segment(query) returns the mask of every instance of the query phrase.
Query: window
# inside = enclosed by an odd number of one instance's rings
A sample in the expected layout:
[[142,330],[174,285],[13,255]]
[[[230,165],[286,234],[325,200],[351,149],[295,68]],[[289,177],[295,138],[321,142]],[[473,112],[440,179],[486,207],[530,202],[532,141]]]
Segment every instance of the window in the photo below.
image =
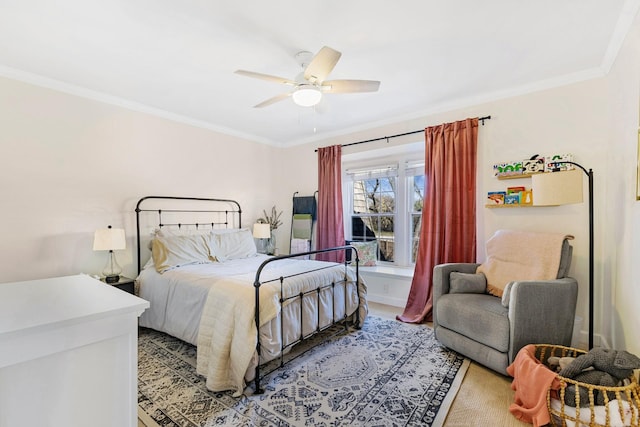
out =
[[371,241],[376,240],[378,244],[378,261],[394,262],[394,227],[396,208],[397,167],[385,167],[360,171],[351,173],[352,181],[351,191],[352,195],[351,221],[351,239],[357,241]]
[[343,171],[345,171],[343,182],[343,201],[345,213],[345,234],[348,240],[359,241],[378,241],[378,260],[382,263],[392,263],[399,266],[408,266],[415,263],[419,239],[422,210],[425,189],[424,168],[424,161],[414,159],[422,157],[422,153],[414,153],[397,156],[384,156],[384,159],[375,159],[348,161],[348,155],[343,157]]

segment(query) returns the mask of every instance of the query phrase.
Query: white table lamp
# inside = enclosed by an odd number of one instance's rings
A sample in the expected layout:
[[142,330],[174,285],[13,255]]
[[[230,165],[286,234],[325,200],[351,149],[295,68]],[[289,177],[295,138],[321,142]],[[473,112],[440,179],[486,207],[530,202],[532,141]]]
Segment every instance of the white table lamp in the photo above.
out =
[[113,228],[109,225],[107,229],[100,229],[95,231],[94,237],[93,250],[96,251],[109,250],[109,257],[106,265],[103,271],[106,283],[118,283],[122,269],[117,262],[113,251],[126,249],[126,242],[124,229],[119,229]]
[[265,239],[271,239],[271,227],[269,223],[255,223],[253,227],[253,237],[260,240],[259,248],[258,252],[263,253],[268,253],[269,249],[267,244],[268,240]]

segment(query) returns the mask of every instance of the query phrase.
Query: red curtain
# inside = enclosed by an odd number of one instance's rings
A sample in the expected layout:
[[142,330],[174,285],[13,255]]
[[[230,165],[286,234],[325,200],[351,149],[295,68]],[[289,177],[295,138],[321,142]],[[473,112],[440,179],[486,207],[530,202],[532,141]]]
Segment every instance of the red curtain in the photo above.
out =
[[[318,199],[317,222],[317,249],[323,249],[345,245],[342,196],[341,169],[341,145],[318,148]],[[317,255],[315,259],[343,263],[345,258],[344,250]]]
[[399,320],[411,323],[419,323],[432,320],[432,273],[435,265],[452,262],[476,262],[476,167],[478,118],[425,128],[425,192],[421,223],[420,238],[414,274],[409,296],[403,314],[396,317]]

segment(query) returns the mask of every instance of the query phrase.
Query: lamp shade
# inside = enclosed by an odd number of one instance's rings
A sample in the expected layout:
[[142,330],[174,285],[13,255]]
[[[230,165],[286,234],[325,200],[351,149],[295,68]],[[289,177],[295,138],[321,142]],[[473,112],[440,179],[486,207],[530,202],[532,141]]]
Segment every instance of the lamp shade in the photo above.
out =
[[124,229],[111,228],[110,226],[106,229],[99,229],[95,231],[94,238],[93,249],[94,251],[105,250],[121,250],[126,249],[126,242]]
[[254,238],[263,239],[267,239],[271,237],[271,229],[270,224],[266,223],[255,223],[253,227],[253,236]]
[[300,85],[292,94],[293,101],[298,105],[307,107],[315,105],[319,103],[322,97],[322,92],[317,87],[309,85]]
[[579,203],[583,202],[583,178],[581,170],[575,169],[574,170],[543,173],[532,175],[532,182],[533,204],[539,206],[549,206]]

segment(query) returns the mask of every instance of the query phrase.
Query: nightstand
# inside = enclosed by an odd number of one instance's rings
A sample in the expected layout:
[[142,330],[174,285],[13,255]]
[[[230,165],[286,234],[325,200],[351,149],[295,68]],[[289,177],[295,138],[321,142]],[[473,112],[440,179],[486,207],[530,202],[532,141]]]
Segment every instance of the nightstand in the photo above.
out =
[[[128,278],[129,277],[120,276],[120,280],[118,282],[109,284],[107,285],[113,286],[131,294],[134,294],[134,279]],[[106,280],[103,278],[99,279],[104,282]]]

